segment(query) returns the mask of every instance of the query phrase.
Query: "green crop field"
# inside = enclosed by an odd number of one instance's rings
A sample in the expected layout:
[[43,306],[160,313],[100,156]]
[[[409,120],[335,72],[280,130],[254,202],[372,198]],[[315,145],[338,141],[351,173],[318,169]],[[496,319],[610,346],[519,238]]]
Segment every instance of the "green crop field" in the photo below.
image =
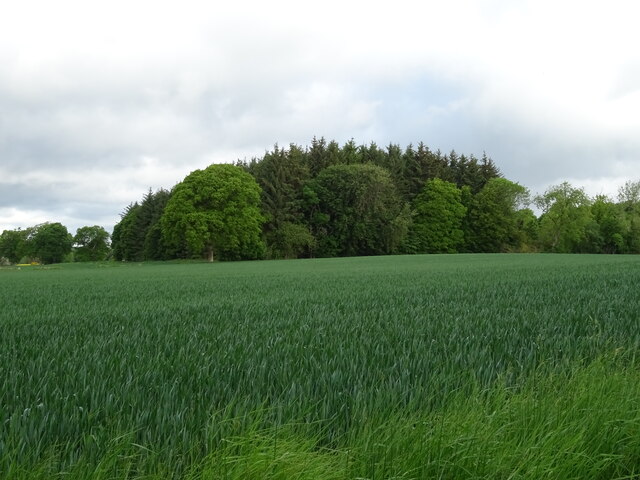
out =
[[496,255],[434,255],[223,263],[78,264],[0,269],[0,479],[47,478],[330,479],[493,478],[640,478],[640,299],[640,256]]

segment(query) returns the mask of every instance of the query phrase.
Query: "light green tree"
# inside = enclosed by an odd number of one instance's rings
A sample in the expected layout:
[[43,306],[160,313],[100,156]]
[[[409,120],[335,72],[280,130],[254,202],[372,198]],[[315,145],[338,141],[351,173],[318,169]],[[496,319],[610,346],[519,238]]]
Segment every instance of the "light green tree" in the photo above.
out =
[[182,182],[175,186],[161,218],[161,226],[164,243],[178,251],[185,246],[190,254],[196,256],[205,255],[208,260],[219,259],[251,259],[261,257],[264,253],[264,244],[261,238],[261,227],[263,220],[260,210],[260,188],[252,176],[239,167],[228,164],[215,164],[203,170],[196,170],[187,176]]
[[462,229],[462,222],[467,210],[461,200],[462,192],[455,184],[435,178],[426,182],[424,189],[414,200],[413,204],[414,216],[411,231],[411,244],[417,253],[455,253],[464,242],[464,233]]
[[535,203],[542,211],[540,222],[539,238],[543,249],[551,252],[570,253],[579,251],[587,236],[587,229],[592,219],[590,208],[591,201],[582,188],[574,188],[568,181],[547,190],[543,195],[536,196]]

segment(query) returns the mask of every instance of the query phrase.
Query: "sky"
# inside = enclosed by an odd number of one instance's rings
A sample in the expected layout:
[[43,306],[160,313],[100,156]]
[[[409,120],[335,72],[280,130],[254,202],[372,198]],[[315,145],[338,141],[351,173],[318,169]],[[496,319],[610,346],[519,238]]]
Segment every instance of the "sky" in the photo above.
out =
[[491,156],[506,178],[524,185],[535,195],[566,180],[589,193],[614,196],[623,182],[640,180],[640,4],[634,1],[514,0],[382,1],[181,1],[0,0],[0,230],[23,228],[47,221],[64,223],[72,234],[83,225],[102,225],[110,232],[128,203],[141,199],[148,189],[171,188],[193,170],[217,163],[260,157],[275,144],[308,146],[314,136],[344,143],[352,138],[357,144],[400,145],[423,142],[433,150]]

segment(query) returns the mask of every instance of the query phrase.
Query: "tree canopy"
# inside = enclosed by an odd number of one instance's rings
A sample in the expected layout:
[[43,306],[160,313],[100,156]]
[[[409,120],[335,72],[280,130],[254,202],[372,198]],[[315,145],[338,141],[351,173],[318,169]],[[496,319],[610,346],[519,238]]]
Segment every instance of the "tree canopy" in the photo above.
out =
[[323,170],[309,186],[307,192],[308,213],[312,227],[318,241],[318,256],[337,256],[370,255],[393,253],[399,245],[406,231],[408,223],[408,212],[397,191],[388,172],[382,168],[371,164],[332,165]]
[[72,236],[68,233],[67,228],[60,223],[44,223],[36,227],[30,240],[30,253],[43,263],[61,263],[66,255],[72,251],[73,240]]
[[461,226],[467,210],[462,201],[462,191],[453,183],[435,178],[427,181],[423,190],[413,201],[414,212],[413,225],[411,231],[410,250],[414,253],[456,253],[464,241],[464,232]]
[[76,234],[73,240],[76,245],[75,256],[76,261],[96,261],[105,260],[109,252],[109,243],[110,235],[103,227],[95,225],[96,226],[85,226],[77,229]]
[[260,211],[260,188],[254,178],[239,167],[227,164],[210,165],[205,170],[195,170],[173,189],[161,218],[161,229],[166,242],[176,252],[186,249],[191,256],[205,255],[212,262],[214,258],[223,259],[249,259],[260,258],[265,250],[261,235],[261,227],[264,219]]

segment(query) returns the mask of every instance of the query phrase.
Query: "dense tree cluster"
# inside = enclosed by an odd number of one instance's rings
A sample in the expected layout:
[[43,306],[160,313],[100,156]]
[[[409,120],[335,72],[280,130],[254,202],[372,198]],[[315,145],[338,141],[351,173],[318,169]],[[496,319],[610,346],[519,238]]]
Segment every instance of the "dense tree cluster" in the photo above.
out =
[[[0,256],[13,263],[29,258],[47,262],[61,261],[72,253],[76,261],[113,259],[128,261],[158,260],[178,258],[241,259],[319,257],[413,253],[499,252],[640,253],[640,182],[627,182],[615,200],[602,196],[590,199],[583,190],[564,182],[531,199],[528,189],[503,177],[494,163],[485,155],[480,158],[452,153],[433,152],[423,143],[405,148],[392,144],[382,149],[375,144],[357,145],[352,141],[340,146],[337,142],[314,138],[309,147],[275,147],[259,158],[195,170],[171,190],[148,191],[141,201],[128,205],[114,229],[110,249],[108,233],[100,227],[82,227],[73,239],[61,224],[45,224],[23,230],[4,231],[0,237]],[[541,216],[537,217],[530,205],[534,205]]]
[[78,229],[76,235],[72,236],[62,224],[57,223],[45,223],[21,230],[5,230],[0,236],[0,256],[10,263],[28,262],[51,263],[59,263],[66,260],[89,261],[105,260],[109,255],[110,249],[109,240],[110,236],[102,226],[86,226]]

